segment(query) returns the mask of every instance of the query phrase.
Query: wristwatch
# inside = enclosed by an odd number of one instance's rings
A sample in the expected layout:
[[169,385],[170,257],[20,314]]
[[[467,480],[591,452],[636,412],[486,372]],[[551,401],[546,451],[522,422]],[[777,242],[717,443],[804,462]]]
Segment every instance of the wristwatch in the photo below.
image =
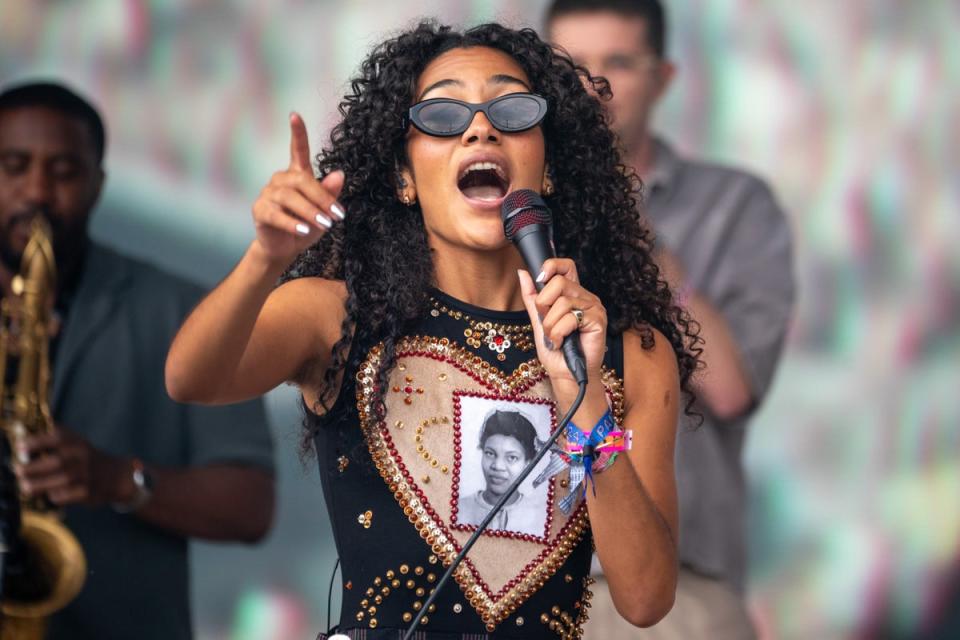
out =
[[127,503],[116,503],[112,505],[115,511],[122,513],[129,513],[134,512],[141,508],[149,501],[153,494],[153,477],[139,458],[133,458],[132,463],[132,477],[136,492],[132,500]]

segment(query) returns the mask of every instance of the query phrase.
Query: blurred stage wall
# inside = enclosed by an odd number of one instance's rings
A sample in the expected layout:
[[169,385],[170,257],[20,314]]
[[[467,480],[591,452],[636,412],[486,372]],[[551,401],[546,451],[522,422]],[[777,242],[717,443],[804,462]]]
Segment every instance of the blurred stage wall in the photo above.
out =
[[[752,501],[752,605],[766,638],[910,637],[936,618],[949,572],[960,573],[960,251],[960,161],[960,4],[946,0],[894,1],[679,0],[672,3],[671,53],[681,66],[678,81],[660,112],[659,129],[686,151],[753,169],[771,181],[792,220],[798,245],[799,308],[773,392],[753,424],[747,455]],[[315,146],[326,136],[347,79],[371,44],[423,14],[462,25],[494,19],[539,27],[544,1],[412,2],[267,0],[64,1],[0,0],[0,83],[40,75],[62,79],[96,100],[108,125],[107,188],[93,227],[97,238],[209,285],[222,278],[252,237],[249,206],[271,172],[287,163],[287,112],[297,109],[306,117]],[[201,639],[310,638],[325,622],[327,584],[334,557],[314,463],[297,461],[297,402],[288,387],[269,396],[279,453],[281,499],[276,528],[266,545],[253,549],[195,545],[195,617]]]

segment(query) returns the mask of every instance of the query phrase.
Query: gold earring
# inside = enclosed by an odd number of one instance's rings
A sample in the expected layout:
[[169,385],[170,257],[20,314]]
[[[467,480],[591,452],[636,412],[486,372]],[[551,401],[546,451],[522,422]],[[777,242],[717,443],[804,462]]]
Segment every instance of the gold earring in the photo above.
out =
[[401,200],[404,205],[409,207],[411,204],[411,200],[410,196],[406,193],[404,193],[401,199]]
[[545,167],[541,191],[543,196],[550,196],[554,194],[555,190],[552,177],[551,171],[549,165]]

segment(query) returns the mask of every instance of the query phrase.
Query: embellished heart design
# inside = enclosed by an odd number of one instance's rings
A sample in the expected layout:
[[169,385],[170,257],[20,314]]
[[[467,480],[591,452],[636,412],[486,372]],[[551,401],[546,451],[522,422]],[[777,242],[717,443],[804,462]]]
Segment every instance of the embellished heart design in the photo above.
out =
[[[396,348],[396,365],[390,374],[385,399],[387,421],[375,421],[373,407],[376,373],[383,350],[374,347],[357,373],[357,397],[361,424],[376,467],[405,514],[437,556],[448,566],[496,499],[556,427],[558,418],[549,381],[540,363],[533,359],[506,376],[487,362],[446,339],[417,337],[401,339]],[[549,478],[538,477],[549,462],[549,453],[526,479],[517,494],[480,537],[454,575],[466,598],[489,628],[507,618],[563,564],[588,527],[586,505],[582,502],[567,516],[557,506],[559,497],[567,493],[568,470]],[[616,418],[622,419],[622,389],[614,373],[605,370],[604,381]]]

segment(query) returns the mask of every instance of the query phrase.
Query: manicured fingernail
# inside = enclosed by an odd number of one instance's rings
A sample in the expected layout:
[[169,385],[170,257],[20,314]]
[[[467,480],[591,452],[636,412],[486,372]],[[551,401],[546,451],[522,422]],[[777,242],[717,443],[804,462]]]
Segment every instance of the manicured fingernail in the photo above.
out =
[[331,228],[332,222],[327,218],[321,214],[316,214],[315,218],[318,224],[322,225],[327,228]]
[[345,213],[343,207],[338,203],[333,203],[330,208],[333,213],[338,216],[341,220],[345,219]]
[[536,282],[538,283],[542,283],[545,279],[545,272],[541,271],[537,277],[536,278]]
[[308,226],[303,223],[298,223],[295,228],[297,232],[302,235],[308,235],[310,231]]
[[556,348],[553,342],[550,338],[545,335],[544,336],[543,338],[544,344],[547,348],[547,349],[552,351],[556,349]]

